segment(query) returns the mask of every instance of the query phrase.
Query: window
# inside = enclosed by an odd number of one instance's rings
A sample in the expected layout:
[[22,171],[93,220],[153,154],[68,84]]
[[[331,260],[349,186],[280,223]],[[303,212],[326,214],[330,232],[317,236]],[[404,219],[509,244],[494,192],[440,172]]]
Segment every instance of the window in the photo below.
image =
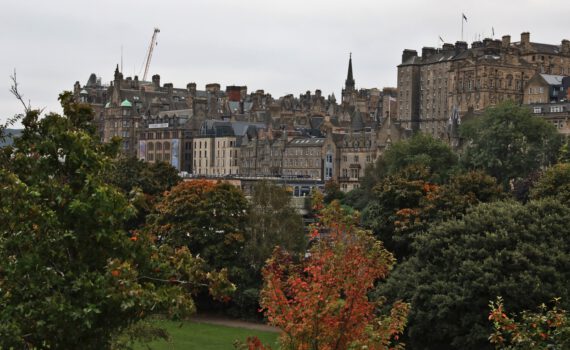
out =
[[537,114],[542,112],[542,108],[540,107],[534,107],[533,111],[536,115]]
[[562,112],[562,106],[551,106],[550,108],[550,112],[553,113],[558,113]]

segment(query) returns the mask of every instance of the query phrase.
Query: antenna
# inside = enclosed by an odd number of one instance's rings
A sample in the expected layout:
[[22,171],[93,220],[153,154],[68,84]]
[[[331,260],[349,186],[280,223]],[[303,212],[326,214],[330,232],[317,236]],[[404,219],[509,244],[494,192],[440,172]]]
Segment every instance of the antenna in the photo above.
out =
[[123,72],[123,45],[121,45],[121,72]]

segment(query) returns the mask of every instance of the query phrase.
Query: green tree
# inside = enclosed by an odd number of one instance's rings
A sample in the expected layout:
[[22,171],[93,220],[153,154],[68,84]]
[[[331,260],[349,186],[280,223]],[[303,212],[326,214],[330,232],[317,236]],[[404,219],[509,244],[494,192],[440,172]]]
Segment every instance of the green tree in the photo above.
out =
[[233,267],[240,261],[245,239],[245,233],[249,207],[243,192],[230,184],[224,183],[216,183],[205,180],[184,181],[173,187],[156,205],[153,213],[149,218],[148,229],[164,242],[177,247],[182,246],[187,246],[193,254],[199,254],[212,268]]
[[362,220],[364,225],[372,230],[378,239],[382,241],[388,250],[395,254],[398,259],[404,258],[410,254],[410,244],[415,233],[407,229],[408,225],[398,219],[402,216],[406,216],[408,222],[415,223],[413,216],[418,217],[421,199],[434,189],[425,179],[429,176],[429,172],[426,168],[419,166],[411,166],[396,174],[385,177],[373,188],[373,197],[363,212]]
[[246,233],[246,241],[243,256],[249,266],[255,271],[260,272],[266,261],[271,255],[275,247],[278,246],[294,255],[304,253],[306,246],[306,239],[302,217],[291,204],[291,194],[284,188],[273,184],[267,181],[260,181],[253,188],[250,204],[250,208]]
[[14,145],[3,150],[0,163],[0,303],[0,349],[110,349],[116,339],[141,325],[141,321],[154,314],[163,313],[176,318],[186,317],[194,311],[193,293],[203,286],[216,295],[234,290],[223,272],[206,274],[202,260],[194,258],[186,249],[173,249],[165,245],[157,246],[151,236],[123,230],[125,220],[135,215],[135,209],[118,189],[106,183],[104,178],[116,153],[117,144],[101,145],[94,136],[91,111],[88,106],[72,102],[72,94],[67,92],[59,96],[65,115],[49,114],[41,119],[38,110],[29,110],[22,121],[25,129]]
[[344,198],[344,192],[341,191],[339,183],[333,180],[330,180],[325,183],[324,195],[325,194],[324,198],[324,202],[328,204],[334,200],[340,200]]
[[127,193],[131,192],[134,188],[139,188],[144,194],[152,196],[158,196],[177,184],[182,180],[178,175],[177,170],[169,164],[164,162],[151,163],[145,162],[134,157],[120,157],[114,162],[114,166],[108,176],[108,178],[113,184]]
[[127,221],[126,225],[126,229],[134,229],[139,228],[145,223],[146,217],[151,211],[158,199],[169,189],[180,182],[181,180],[176,169],[170,165],[164,162],[152,163],[145,162],[134,157],[126,157],[122,156],[114,160],[105,177],[107,181],[122,190],[124,194],[130,198],[137,211],[137,215]]
[[259,303],[258,305],[259,291],[262,285],[261,270],[267,260],[271,255],[275,247],[279,246],[293,256],[298,256],[304,254],[307,243],[302,217],[291,204],[291,195],[284,187],[278,186],[267,181],[260,181],[253,187],[248,218],[242,257],[245,268],[242,275],[235,281],[238,286],[234,300],[241,317],[247,314],[258,315]]
[[568,205],[570,202],[570,163],[561,163],[553,166],[546,170],[538,180],[530,191],[530,197],[533,199],[538,199],[548,197],[553,197]]
[[567,255],[570,248],[570,227],[566,224],[570,218],[570,208],[552,199],[538,201],[532,201],[525,205],[515,202],[498,202],[478,205],[469,210],[463,217],[440,223],[417,237],[414,243],[415,254],[396,268],[385,284],[378,287],[378,294],[388,296],[388,300],[403,299],[411,303],[408,333],[408,343],[412,349],[484,349],[491,348],[487,338],[490,332],[487,317],[488,300],[493,300],[498,294],[506,298],[510,311],[520,312],[558,296],[562,297],[563,306],[567,307],[570,294],[567,281],[570,277],[570,260]]
[[379,179],[386,176],[396,174],[411,166],[422,167],[428,170],[430,176],[429,181],[437,183],[443,183],[456,168],[458,161],[458,157],[447,144],[440,140],[434,138],[428,134],[418,133],[410,138],[394,143],[378,160],[373,171]]
[[463,123],[460,131],[465,143],[463,162],[468,168],[480,169],[497,178],[506,188],[512,180],[525,177],[543,166],[551,164],[556,161],[561,144],[561,137],[553,126],[544,120],[533,116],[527,108],[519,106],[511,102],[506,102],[494,107],[488,108],[482,116]]

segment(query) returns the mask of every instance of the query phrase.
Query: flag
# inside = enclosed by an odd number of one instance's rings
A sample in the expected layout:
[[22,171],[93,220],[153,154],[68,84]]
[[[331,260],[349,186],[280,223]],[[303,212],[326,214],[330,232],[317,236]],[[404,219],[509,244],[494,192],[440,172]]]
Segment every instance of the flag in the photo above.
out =
[[494,38],[495,32],[494,31],[494,27],[492,27],[492,34]]
[[389,98],[387,99],[391,102],[395,102],[398,100],[394,97],[390,96],[388,96]]
[[467,16],[466,18],[465,14],[462,13],[462,17],[467,23]]
[[439,37],[440,41],[444,43],[444,41],[440,35]]

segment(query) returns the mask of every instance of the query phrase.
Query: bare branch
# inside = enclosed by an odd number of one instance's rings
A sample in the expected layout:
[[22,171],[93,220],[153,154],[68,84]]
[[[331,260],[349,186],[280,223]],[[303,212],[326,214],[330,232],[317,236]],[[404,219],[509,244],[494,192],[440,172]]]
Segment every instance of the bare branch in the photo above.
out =
[[12,80],[12,84],[10,90],[10,91],[22,104],[24,108],[24,110],[26,114],[31,111],[31,104],[29,100],[27,105],[24,100],[24,96],[19,92],[18,87],[17,76],[16,69],[14,69],[14,73],[13,74],[10,78]]

